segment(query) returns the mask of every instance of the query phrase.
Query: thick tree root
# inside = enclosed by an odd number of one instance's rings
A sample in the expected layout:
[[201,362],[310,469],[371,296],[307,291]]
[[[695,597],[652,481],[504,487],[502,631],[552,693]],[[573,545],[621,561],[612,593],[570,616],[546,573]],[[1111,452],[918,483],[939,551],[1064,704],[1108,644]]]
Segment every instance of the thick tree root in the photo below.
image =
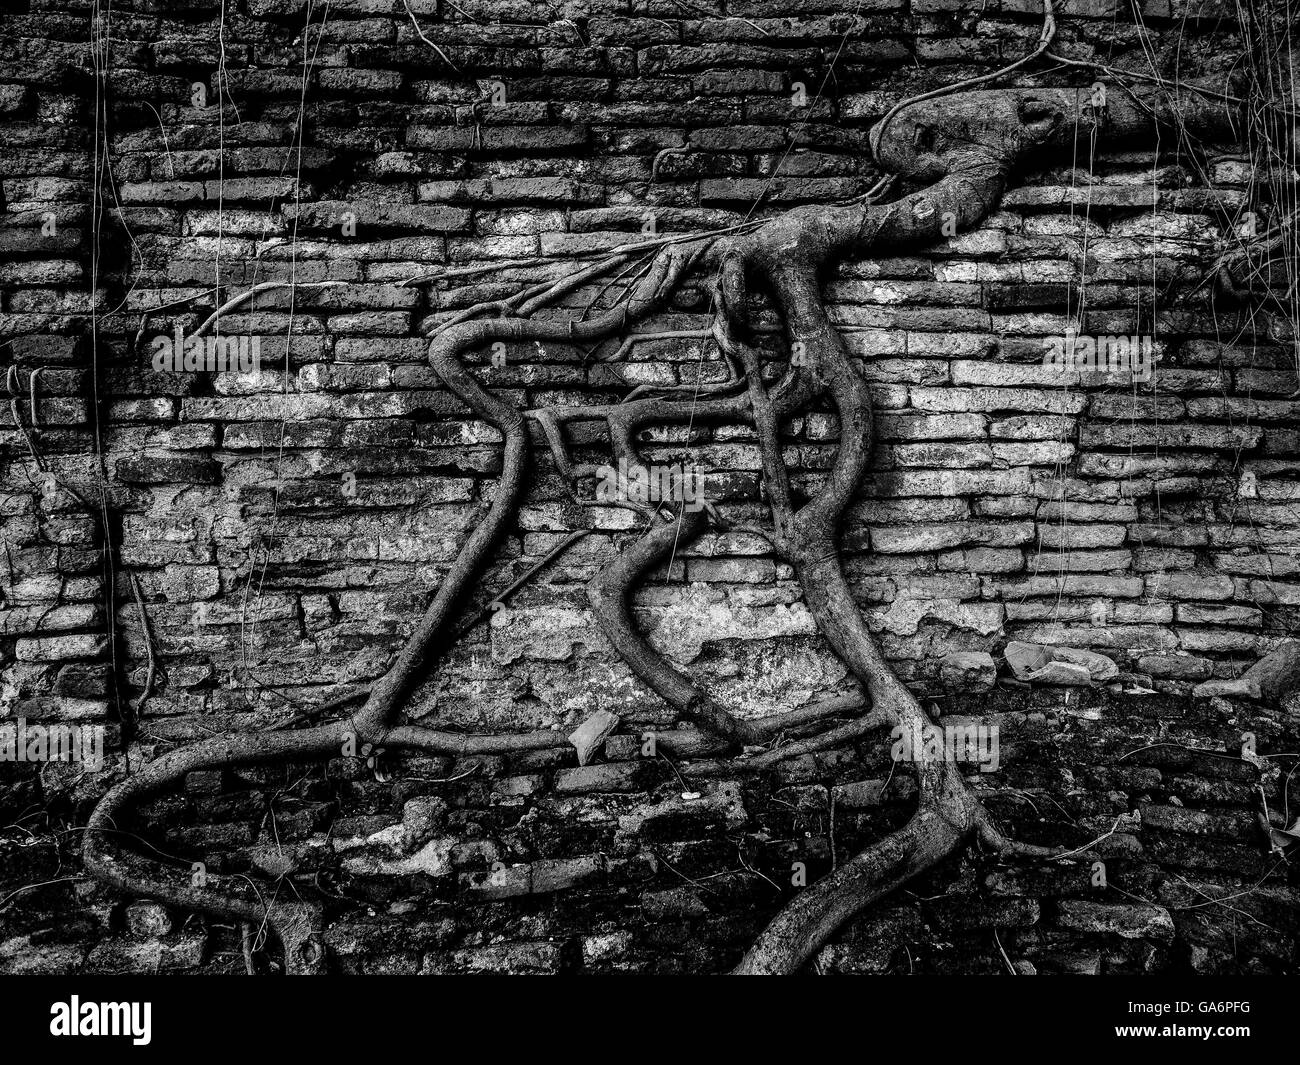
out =
[[[971,230],[994,208],[1016,166],[1030,154],[1080,145],[1139,141],[1176,117],[1162,86],[1113,91],[1105,108],[1093,108],[1090,89],[972,91],[923,97],[893,109],[872,133],[873,150],[884,169],[922,188],[891,202],[803,208],[726,233],[631,244],[562,278],[533,284],[511,299],[460,311],[430,341],[429,360],[449,389],[505,438],[502,472],[486,515],[472,530],[411,637],[351,717],[307,728],[220,736],[165,755],[108,791],[90,818],[83,842],[87,870],[124,891],[250,923],[266,922],[284,945],[287,971],[316,972],[324,962],[321,910],[315,903],[266,892],[250,880],[187,872],[118,847],[119,819],[128,807],[197,771],[256,762],[333,757],[352,743],[462,755],[547,749],[565,744],[554,732],[474,737],[399,723],[400,705],[456,630],[454,616],[518,507],[529,459],[528,418],[539,424],[555,462],[576,497],[585,469],[570,461],[563,427],[576,421],[604,421],[614,456],[644,470],[634,439],[643,426],[713,419],[751,425],[757,431],[777,556],[792,566],[818,630],[866,693],[753,722],[737,718],[656,650],[634,625],[628,600],[636,583],[708,527],[712,510],[635,506],[650,522],[641,536],[590,582],[587,594],[598,624],[636,675],[697,729],[665,734],[665,751],[686,757],[729,756],[683,765],[683,772],[702,776],[759,771],[786,757],[862,738],[883,725],[925,730],[933,724],[912,693],[893,672],[868,630],[842,569],[837,540],[841,519],[871,460],[871,394],[827,315],[820,292],[824,272],[843,258],[888,253]],[[663,306],[678,281],[697,265],[716,274],[713,335],[733,371],[744,369],[705,399],[638,391],[621,404],[522,412],[488,392],[460,362],[462,353],[498,341],[596,342],[614,336]],[[795,972],[852,914],[943,860],[973,835],[1006,856],[1048,858],[1083,854],[1022,845],[1002,837],[950,761],[917,762],[919,799],[914,818],[796,896],[769,925],[736,968],[737,973]],[[819,398],[828,398],[840,419],[840,438],[828,475],[814,497],[796,507],[780,443],[780,425]],[[566,322],[532,320],[531,313],[652,249],[657,252],[627,294],[605,313]],[[785,325],[792,358],[780,382],[769,391],[756,350],[748,340],[750,288],[769,296]],[[1233,116],[1225,99],[1191,93],[1176,102],[1179,125],[1211,136],[1231,130]],[[1042,40],[1033,58],[1048,48],[1056,25],[1048,2]],[[735,750],[761,746],[792,730],[798,738],[762,752]]]
[[[787,215],[779,224],[743,237],[725,257],[719,297],[730,308],[744,307],[746,285],[752,276],[766,286],[785,321],[792,349],[796,347],[834,405],[840,421],[840,440],[825,487],[799,510],[791,508],[776,428],[786,411],[765,396],[751,368],[751,396],[768,485],[778,555],[794,567],[808,607],[826,641],[862,683],[877,713],[906,730],[931,728],[929,717],[888,665],[867,628],[842,571],[836,540],[839,520],[869,461],[872,439],[870,392],[849,358],[820,301],[818,278],[826,265],[842,256],[938,239],[946,223],[966,232],[994,207],[1011,172],[1031,149],[1070,145],[1083,129],[1122,138],[1139,136],[1173,117],[1159,94],[1140,91],[1105,114],[1093,114],[1075,91],[968,93],[891,112],[872,137],[880,160],[903,177],[934,182],[925,191],[883,207],[815,219]],[[802,966],[842,923],[861,909],[955,851],[974,832],[1006,856],[1060,858],[1062,851],[1019,844],[1001,837],[951,762],[918,763],[919,806],[912,820],[794,898],[761,935],[734,971],[741,974],[790,973]],[[1183,116],[1210,133],[1227,127],[1218,103],[1184,109]]]
[[879,840],[800,893],[771,922],[733,971],[734,975],[772,975],[792,973],[806,963],[846,920],[874,901],[886,895],[928,869],[956,850],[970,832],[971,824],[960,821],[954,823],[938,806],[927,799],[903,828]]
[[608,639],[637,676],[688,720],[722,738],[744,744],[756,744],[762,736],[749,724],[734,717],[700,689],[691,679],[671,665],[635,628],[627,604],[628,591],[647,571],[665,559],[677,544],[686,545],[702,531],[707,522],[704,511],[682,511],[676,522],[658,523],[637,542],[623,551],[611,565],[596,576],[588,587],[588,598],[596,618]]

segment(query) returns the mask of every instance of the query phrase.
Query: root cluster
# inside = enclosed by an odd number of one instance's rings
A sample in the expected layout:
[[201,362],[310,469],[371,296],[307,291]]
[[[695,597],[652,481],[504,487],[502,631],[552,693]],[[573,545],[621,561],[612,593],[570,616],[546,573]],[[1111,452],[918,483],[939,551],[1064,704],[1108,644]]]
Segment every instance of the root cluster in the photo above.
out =
[[[849,741],[881,726],[929,727],[928,715],[883,657],[850,591],[837,542],[841,518],[872,457],[873,428],[870,392],[828,316],[820,291],[826,272],[845,259],[889,255],[973,229],[995,207],[1010,177],[1027,156],[1079,144],[1139,141],[1167,122],[1212,133],[1232,123],[1231,105],[1210,95],[1182,97],[1175,116],[1159,86],[1112,92],[1106,108],[1093,108],[1089,89],[972,90],[919,99],[891,112],[871,135],[878,164],[914,190],[891,202],[802,208],[730,231],[629,245],[556,281],[538,282],[507,301],[478,305],[444,324],[429,341],[429,361],[449,390],[503,435],[503,464],[490,507],[475,527],[395,661],[348,716],[308,727],[219,736],[161,756],[108,791],[92,814],[84,839],[86,869],[124,891],[243,922],[266,922],[282,942],[289,972],[315,972],[325,963],[320,906],[271,896],[247,878],[209,876],[202,880],[120,846],[116,822],[134,804],[197,771],[247,763],[332,757],[348,742],[455,755],[541,750],[566,744],[557,734],[466,735],[401,723],[401,702],[455,636],[459,609],[517,510],[531,459],[529,423],[535,421],[576,497],[584,471],[569,456],[567,430],[577,422],[603,422],[614,457],[632,470],[647,470],[635,441],[646,427],[707,422],[748,425],[758,438],[771,527],[760,530],[793,571],[822,637],[860,683],[865,699],[842,699],[760,721],[741,720],[651,645],[633,621],[628,597],[645,574],[721,520],[715,509],[623,502],[640,513],[642,535],[588,584],[588,599],[602,631],[633,672],[702,735],[696,752],[723,756],[697,765],[700,773],[763,769],[784,757]],[[710,386],[641,387],[619,404],[519,410],[484,388],[461,357],[495,342],[595,343],[617,337],[661,308],[687,275],[712,279],[713,338],[733,372],[726,381]],[[738,964],[737,973],[789,973],[803,965],[849,916],[934,865],[974,835],[1002,853],[1042,858],[1058,852],[1011,843],[999,833],[951,761],[918,762],[918,803],[912,819],[797,895],[771,922]],[[809,499],[796,498],[780,443],[781,427],[817,403],[829,403],[839,419],[839,440],[827,478]],[[533,313],[589,282],[632,267],[643,271],[614,308],[586,319],[538,320]],[[754,294],[766,296],[783,325],[789,356],[775,381],[760,358],[753,327]]]

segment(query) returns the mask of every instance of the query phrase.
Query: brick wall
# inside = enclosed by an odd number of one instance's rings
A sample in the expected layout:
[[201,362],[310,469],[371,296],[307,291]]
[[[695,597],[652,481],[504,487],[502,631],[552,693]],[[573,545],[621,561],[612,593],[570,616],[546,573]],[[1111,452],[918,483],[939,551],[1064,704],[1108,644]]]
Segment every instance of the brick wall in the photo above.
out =
[[[730,226],[748,215],[860,195],[876,181],[865,132],[899,98],[998,67],[1033,49],[1042,15],[1032,0],[732,0],[435,0],[233,1],[149,0],[114,4],[110,20],[77,0],[33,0],[3,15],[0,366],[15,402],[0,406],[0,526],[5,544],[0,626],[0,698],[10,716],[107,726],[110,777],[178,742],[274,724],[383,670],[492,494],[498,439],[440,387],[417,331],[540,277],[529,257],[586,254],[657,234]],[[1009,958],[1042,971],[1295,970],[1295,880],[1255,826],[1260,770],[1236,756],[1246,731],[1267,751],[1297,750],[1300,708],[1188,698],[1197,683],[1236,676],[1294,630],[1300,598],[1295,329],[1264,306],[1227,304],[1202,277],[1248,203],[1252,167],[1241,145],[1193,150],[1173,139],[1141,151],[1103,151],[1026,175],[983,226],[936,247],[844,266],[827,287],[832,313],[875,389],[880,447],[844,529],[848,573],[887,656],[941,714],[1000,725],[1001,768],[976,780],[1005,826],[1031,841],[1077,845],[1107,832],[1108,889],[1083,865],[1009,868],[969,851],[853,923],[818,961],[828,971],[1001,971]],[[542,446],[523,509],[483,581],[484,602],[578,527],[596,529],[443,657],[407,705],[411,717],[485,731],[573,727],[598,708],[623,719],[595,765],[553,752],[513,759],[404,757],[200,774],[144,810],[135,828],[171,857],[317,888],[330,902],[335,966],[358,970],[716,970],[729,965],[788,893],[794,863],[816,875],[907,817],[913,785],[877,743],[793,760],[766,777],[711,781],[689,800],[668,764],[640,757],[639,734],[674,719],[614,655],[586,611],[583,585],[629,538],[629,512],[573,506]],[[75,828],[108,776],[0,764],[0,968],[243,971],[235,930],[109,893],[77,876]],[[658,645],[743,715],[770,713],[853,687],[760,536],[706,534],[637,594],[638,617]],[[1222,81],[1241,53],[1230,4],[1071,0],[1060,14],[1062,55]],[[473,353],[478,375],[522,407],[615,400],[631,385],[720,380],[726,367],[700,338],[640,342],[620,364],[560,343]],[[758,448],[741,429],[698,425],[654,432],[647,458],[699,465],[726,518],[760,521]],[[193,333],[218,303],[262,282],[288,282],[223,315],[221,333],[260,339],[259,374],[156,372],[157,338]],[[988,687],[1008,640],[1099,651],[1121,670],[1106,689]],[[1043,363],[1044,337],[1080,333],[1149,337],[1159,361],[1148,383],[1118,373],[1064,376]],[[798,487],[826,469],[838,430],[831,414],[813,412],[790,425],[786,451]],[[645,331],[696,331],[710,322],[700,289],[689,285]],[[1023,83],[1090,85],[1087,71],[1056,68]],[[555,313],[571,318],[602,293],[594,286],[567,295]],[[577,456],[601,462],[601,439],[577,435]]]

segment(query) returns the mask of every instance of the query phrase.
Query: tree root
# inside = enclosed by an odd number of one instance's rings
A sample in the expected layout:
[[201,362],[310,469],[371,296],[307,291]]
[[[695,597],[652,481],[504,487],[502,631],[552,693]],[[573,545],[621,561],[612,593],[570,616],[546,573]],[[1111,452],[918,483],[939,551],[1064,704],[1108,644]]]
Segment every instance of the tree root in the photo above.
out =
[[[569,459],[563,427],[577,421],[604,421],[613,455],[644,471],[634,437],[643,426],[715,419],[751,425],[757,433],[777,557],[791,565],[820,633],[866,693],[757,721],[740,720],[656,650],[635,627],[628,601],[635,584],[708,527],[711,509],[640,507],[649,527],[587,586],[589,603],[603,632],[637,676],[697,729],[664,735],[664,749],[688,757],[728,755],[682,767],[699,777],[764,770],[782,759],[859,739],[878,727],[930,728],[929,716],[887,663],[863,619],[843,571],[837,541],[840,520],[868,466],[873,438],[871,394],[828,316],[819,291],[826,268],[848,257],[893,252],[971,230],[994,208],[1016,166],[1029,155],[1091,142],[1139,141],[1175,117],[1160,86],[1113,92],[1105,108],[1093,108],[1089,89],[966,91],[972,84],[903,102],[871,134],[872,150],[885,170],[922,188],[885,204],[871,196],[840,206],[804,207],[722,231],[626,245],[565,276],[529,285],[513,298],[467,308],[440,325],[431,340],[428,359],[450,391],[504,436],[502,472],[484,519],[476,524],[393,665],[365,692],[365,703],[348,718],[308,727],[220,736],[164,755],[109,790],[92,814],[83,842],[87,870],[126,892],[247,922],[266,923],[282,941],[288,972],[317,972],[324,963],[321,908],[313,902],[265,895],[250,879],[187,874],[116,846],[117,820],[130,805],[182,780],[188,772],[256,762],[332,757],[354,742],[459,755],[551,749],[566,743],[552,731],[487,737],[449,733],[398,722],[401,703],[447,641],[470,627],[451,628],[456,611],[518,507],[529,457],[528,418],[540,424],[557,468],[575,495],[584,472]],[[620,404],[519,411],[487,391],[460,361],[465,351],[495,342],[600,342],[662,307],[683,275],[698,266],[715,273],[713,335],[732,369],[745,371],[720,387],[640,389]],[[919,798],[913,819],[796,896],[770,923],[735,969],[736,973],[793,973],[853,914],[941,861],[974,835],[1003,856],[1048,859],[1088,854],[1020,844],[1002,837],[951,761],[916,762]],[[796,506],[779,438],[781,424],[821,397],[831,401],[841,433],[827,477],[811,499]],[[531,313],[621,265],[633,264],[650,249],[658,250],[612,308],[588,318],[540,322]],[[792,357],[784,375],[769,392],[756,349],[748,340],[750,286],[770,297],[785,327]],[[1228,102],[1205,95],[1179,101],[1179,122],[1213,133],[1232,128]],[[1049,0],[1039,48],[1014,68],[1047,51],[1056,26]],[[757,752],[780,734],[814,732]],[[847,712],[858,716],[822,727]]]
[[683,510],[675,523],[659,523],[592,580],[588,587],[588,599],[597,620],[606,636],[634,673],[684,717],[720,737],[743,744],[755,744],[762,736],[752,726],[730,714],[705,693],[686,675],[674,667],[635,629],[627,604],[628,591],[648,570],[665,559],[677,543],[687,544],[701,532],[707,522],[704,512]]
[[866,906],[932,867],[957,849],[971,829],[971,824],[953,823],[934,803],[924,799],[911,820],[901,829],[877,841],[795,896],[767,927],[732,972],[736,975],[774,975],[792,973],[806,963],[843,923]]

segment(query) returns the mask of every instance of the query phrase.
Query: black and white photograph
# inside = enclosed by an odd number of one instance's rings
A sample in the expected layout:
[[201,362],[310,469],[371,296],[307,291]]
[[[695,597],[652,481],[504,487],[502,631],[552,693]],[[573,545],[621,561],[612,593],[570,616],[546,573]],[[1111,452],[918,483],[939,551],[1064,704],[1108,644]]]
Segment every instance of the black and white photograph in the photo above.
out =
[[[331,1047],[331,1013],[482,1009],[469,976],[868,976],[876,1022],[946,999],[1008,1028],[1006,1048],[1284,1044],[1300,954],[1300,11],[1296,0],[6,0],[0,37],[0,991],[35,1053],[181,1047],[212,1026],[212,1046]],[[643,1009],[619,979],[585,982],[548,1023],[601,1027]],[[680,979],[643,997],[703,1010]],[[502,1006],[542,985],[506,982],[491,994]],[[304,976],[288,983],[178,978]]]

